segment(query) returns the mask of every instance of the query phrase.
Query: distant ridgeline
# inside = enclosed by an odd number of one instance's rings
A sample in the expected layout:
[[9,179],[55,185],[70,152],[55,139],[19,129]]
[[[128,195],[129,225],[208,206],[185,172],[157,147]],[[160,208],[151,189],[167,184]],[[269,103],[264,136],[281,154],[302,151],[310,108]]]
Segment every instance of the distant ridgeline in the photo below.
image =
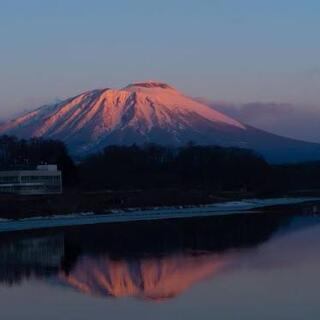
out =
[[199,146],[191,144],[179,148],[162,146],[153,144],[142,146],[109,146],[101,152],[92,155],[75,164],[69,155],[66,147],[63,142],[53,140],[35,139],[25,140],[3,135],[0,139],[0,170],[21,169],[30,168],[42,163],[55,163],[63,173],[64,183],[72,187],[88,191],[114,189],[123,190],[161,188],[206,188],[219,191],[232,190],[259,191],[280,191],[294,189],[320,189],[320,162],[283,165],[270,165],[260,156],[249,150],[237,148],[230,148],[211,146]]

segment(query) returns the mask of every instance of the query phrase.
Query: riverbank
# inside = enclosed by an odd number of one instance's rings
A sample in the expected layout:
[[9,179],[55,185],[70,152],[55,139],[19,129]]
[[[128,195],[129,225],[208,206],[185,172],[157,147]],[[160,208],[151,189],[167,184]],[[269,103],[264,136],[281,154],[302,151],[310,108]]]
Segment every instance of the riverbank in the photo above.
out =
[[[113,210],[124,210],[128,208],[141,208],[146,209],[154,207],[179,206],[194,206],[246,199],[247,198],[262,197],[260,195],[249,192],[219,192],[208,189],[187,189],[170,188],[166,189],[130,190],[103,190],[92,192],[85,192],[74,189],[68,190],[67,188],[62,195],[23,196],[11,195],[0,195],[0,218],[14,218],[19,219],[37,216],[50,216],[58,214],[68,214],[74,212],[92,212],[96,214],[105,214]],[[272,195],[268,197],[276,197]]]
[[50,228],[98,224],[156,220],[216,216],[221,216],[241,214],[252,213],[254,209],[259,209],[269,207],[289,205],[299,204],[309,202],[320,202],[320,197],[306,197],[304,198],[283,198],[261,199],[251,199],[239,201],[233,201],[200,206],[156,208],[145,210],[139,208],[135,208],[123,210],[114,210],[106,214],[101,214],[97,215],[92,212],[63,215],[56,215],[49,217],[37,217],[21,219],[0,219],[0,232],[17,231]]

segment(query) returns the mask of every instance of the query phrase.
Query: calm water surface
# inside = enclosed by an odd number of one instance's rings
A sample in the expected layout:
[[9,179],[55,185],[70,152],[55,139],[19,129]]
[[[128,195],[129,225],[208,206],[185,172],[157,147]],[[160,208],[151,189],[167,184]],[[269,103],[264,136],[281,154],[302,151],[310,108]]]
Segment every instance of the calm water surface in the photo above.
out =
[[106,225],[46,231],[0,234],[0,319],[10,320],[23,319],[66,319],[70,320],[93,319],[268,319],[320,319],[320,217],[316,206],[282,211],[236,216],[169,221]]

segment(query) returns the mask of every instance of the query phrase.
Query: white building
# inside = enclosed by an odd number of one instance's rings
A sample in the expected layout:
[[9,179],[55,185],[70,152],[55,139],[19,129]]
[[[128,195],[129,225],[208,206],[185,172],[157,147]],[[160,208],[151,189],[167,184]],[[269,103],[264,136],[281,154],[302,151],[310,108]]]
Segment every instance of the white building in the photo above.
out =
[[62,178],[61,171],[57,170],[57,165],[38,165],[36,170],[27,170],[5,171],[0,171],[0,193],[7,193],[25,195],[55,194],[59,194],[62,193]]

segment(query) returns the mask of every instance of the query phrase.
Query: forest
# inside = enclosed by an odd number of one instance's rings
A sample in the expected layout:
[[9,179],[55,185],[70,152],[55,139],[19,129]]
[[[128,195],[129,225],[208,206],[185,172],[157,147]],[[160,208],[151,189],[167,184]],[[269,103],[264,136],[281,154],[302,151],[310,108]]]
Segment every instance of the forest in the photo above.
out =
[[297,190],[306,189],[320,189],[320,162],[274,165],[268,163],[260,156],[249,150],[237,148],[228,148],[213,146],[201,146],[190,143],[182,148],[173,148],[152,144],[141,146],[136,145],[128,146],[109,146],[99,153],[93,154],[76,163],[69,154],[67,147],[60,141],[40,139],[36,138],[27,140],[9,136],[0,136],[0,170],[27,169],[34,168],[37,164],[50,163],[56,164],[63,173],[64,187],[89,191],[102,190],[117,190],[181,188],[185,189],[192,188],[202,188],[221,191],[230,190],[244,190],[264,192]]

